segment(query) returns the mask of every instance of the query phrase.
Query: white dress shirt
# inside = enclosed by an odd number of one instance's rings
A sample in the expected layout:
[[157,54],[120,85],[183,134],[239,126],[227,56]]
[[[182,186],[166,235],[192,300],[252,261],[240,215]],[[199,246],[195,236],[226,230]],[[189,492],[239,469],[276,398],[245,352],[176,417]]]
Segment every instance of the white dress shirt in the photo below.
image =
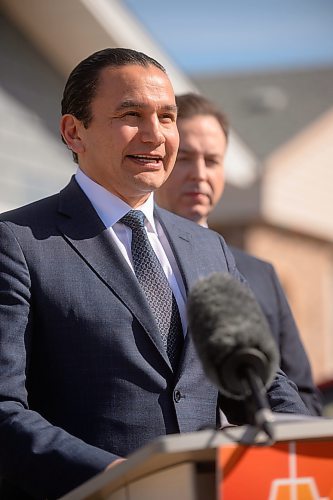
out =
[[[121,252],[130,268],[134,271],[132,260],[131,247],[132,230],[124,224],[118,222],[132,207],[118,197],[101,186],[88,177],[83,171],[78,168],[75,177],[77,182],[92,204],[98,215],[108,230],[110,236]],[[179,269],[167,238],[158,220],[155,220],[153,213],[154,207],[154,199],[152,193],[146,202],[137,208],[145,214],[145,228],[150,242],[161,264],[177,302],[181,319],[184,334],[186,333],[187,327],[185,287]]]

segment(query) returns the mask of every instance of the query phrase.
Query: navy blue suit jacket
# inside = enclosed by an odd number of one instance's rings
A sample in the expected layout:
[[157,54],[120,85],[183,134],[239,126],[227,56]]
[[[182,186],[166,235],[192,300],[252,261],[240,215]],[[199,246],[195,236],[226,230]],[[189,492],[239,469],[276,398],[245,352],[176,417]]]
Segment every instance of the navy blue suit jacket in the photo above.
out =
[[313,382],[312,374],[310,364],[302,343],[300,336],[289,305],[276,273],[273,267],[270,263],[254,257],[239,249],[229,246],[235,260],[238,269],[246,279],[265,315],[280,353],[280,367],[290,379],[296,383],[301,397],[312,415],[321,415],[322,409],[319,393]]
[[[55,498],[72,489],[103,469],[117,457],[124,457],[159,435],[200,430],[203,426],[217,426],[217,389],[207,380],[192,344],[191,336],[187,334],[178,371],[174,373],[164,350],[155,321],[134,275],[117,248],[110,240],[108,232],[76,182],[72,181],[61,193],[1,216],[0,223],[0,473],[6,480],[22,490],[16,497],[23,500],[25,491],[34,498]],[[215,233],[161,209],[156,209],[156,216],[160,221],[176,258],[187,292],[198,279],[214,272],[228,272],[238,277],[234,261],[222,237]],[[274,411],[308,413],[292,383],[279,374],[268,392],[270,403]],[[228,402],[224,400],[222,409],[228,417]],[[244,416],[238,413],[237,420],[244,421]]]

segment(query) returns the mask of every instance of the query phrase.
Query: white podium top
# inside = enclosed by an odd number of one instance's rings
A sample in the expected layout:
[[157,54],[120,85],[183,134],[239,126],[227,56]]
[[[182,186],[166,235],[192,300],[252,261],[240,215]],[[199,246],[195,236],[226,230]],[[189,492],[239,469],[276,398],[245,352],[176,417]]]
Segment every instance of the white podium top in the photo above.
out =
[[[250,426],[231,427],[221,430],[208,430],[192,433],[162,436],[158,438],[129,456],[127,460],[115,467],[101,473],[61,498],[61,500],[77,500],[99,498],[104,498],[126,484],[152,473],[174,465],[189,462],[209,462],[215,460],[216,450],[224,444],[238,443],[243,444],[257,444],[262,443],[268,438],[265,434]],[[289,415],[274,414],[275,420],[274,424],[275,442],[298,440],[317,440],[333,437],[333,419],[329,419]]]

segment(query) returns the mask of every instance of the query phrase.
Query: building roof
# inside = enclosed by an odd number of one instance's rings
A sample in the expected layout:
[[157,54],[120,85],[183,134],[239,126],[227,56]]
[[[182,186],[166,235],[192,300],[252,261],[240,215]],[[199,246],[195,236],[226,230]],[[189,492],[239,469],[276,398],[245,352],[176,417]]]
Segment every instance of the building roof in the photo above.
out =
[[254,154],[262,162],[272,153],[279,148],[333,106],[333,67],[322,67],[294,71],[288,70],[276,72],[251,74],[225,75],[220,74],[194,77],[194,81],[202,93],[220,105],[222,110],[229,116],[231,123],[236,132]]

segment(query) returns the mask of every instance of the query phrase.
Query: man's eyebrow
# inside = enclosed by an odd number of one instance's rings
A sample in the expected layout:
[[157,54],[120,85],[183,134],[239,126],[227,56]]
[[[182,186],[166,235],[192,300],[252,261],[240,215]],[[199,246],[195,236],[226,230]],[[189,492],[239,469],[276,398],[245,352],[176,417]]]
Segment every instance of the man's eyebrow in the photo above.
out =
[[[179,147],[177,154],[178,155],[182,154],[189,155],[195,155],[196,153],[197,152],[192,149],[193,148]],[[212,153],[205,154],[205,157],[210,158],[222,158],[224,155],[220,153],[216,152],[215,154],[214,152]]]
[[[130,99],[122,102],[120,104],[117,109],[118,110],[128,109],[129,108],[144,109],[149,107],[149,105],[138,101],[135,101]],[[177,113],[177,105],[173,105],[169,104],[171,105],[165,105],[158,107],[163,111],[167,111],[175,113]]]
[[117,109],[122,110],[120,109],[135,108],[142,108],[144,107],[143,103],[138,102],[133,100],[126,100],[122,102],[121,102]]
[[180,153],[189,154],[193,153],[193,150],[189,149],[188,149],[185,147],[179,147],[178,151],[178,155]]
[[162,106],[161,109],[163,110],[172,112],[177,113],[178,109],[177,105],[164,105],[166,106]]

